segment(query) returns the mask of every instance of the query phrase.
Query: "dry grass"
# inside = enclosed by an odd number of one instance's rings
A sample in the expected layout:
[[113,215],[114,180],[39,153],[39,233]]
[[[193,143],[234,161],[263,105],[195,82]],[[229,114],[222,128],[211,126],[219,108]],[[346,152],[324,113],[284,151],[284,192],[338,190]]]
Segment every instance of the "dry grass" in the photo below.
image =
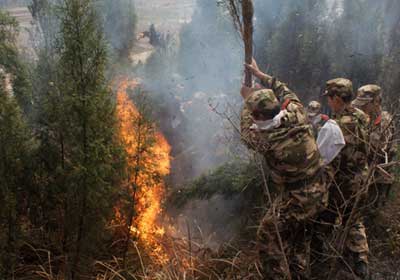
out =
[[[141,248],[140,244],[132,242],[128,265],[124,268],[121,258],[113,257],[108,260],[95,261],[91,270],[91,275],[80,279],[113,280],[140,280],[205,279],[262,279],[256,251],[253,245],[235,247],[232,243],[222,245],[219,250],[214,251],[208,248],[202,240],[191,240],[187,238],[179,238],[165,237],[159,242],[170,258],[166,264],[158,264]],[[396,196],[383,208],[370,227],[369,235],[371,250],[371,269],[374,279],[396,280],[400,278],[400,191]],[[37,257],[39,263],[35,265],[26,265],[19,268],[17,279],[26,280],[37,280],[41,279],[54,280],[61,280],[65,279],[59,266],[63,264],[63,258],[55,258],[49,251],[30,248]],[[356,279],[348,275],[338,273],[335,279]],[[58,266],[58,270],[53,269]]]
[[[137,243],[132,241],[131,249],[128,255],[128,261],[126,266],[124,267],[122,258],[116,257],[112,257],[108,260],[102,260],[94,261],[86,276],[81,275],[76,279],[116,280],[147,280],[206,279],[262,279],[257,258],[257,252],[253,248],[240,249],[230,244],[224,244],[218,250],[214,251],[206,247],[202,241],[197,241],[186,238],[179,238],[165,237],[159,242],[169,257],[168,261],[163,264],[158,263]],[[32,264],[21,264],[16,271],[16,279],[23,280],[65,280],[65,257],[54,257],[49,250],[36,249],[28,245],[30,253],[35,260]]]
[[169,280],[170,279],[262,279],[258,264],[256,251],[250,249],[242,251],[227,243],[217,251],[213,251],[202,244],[185,238],[178,239],[174,238],[165,238],[162,242],[163,248],[167,251],[170,258],[166,264],[156,264],[144,253],[136,246],[136,252],[131,252],[131,259],[140,260],[141,265],[139,270],[130,268],[123,269],[121,263],[121,259],[114,258],[113,260],[106,262],[96,262],[96,266],[99,270],[95,280],[106,280],[117,279],[121,280],[136,279],[144,280],[157,279]]
[[[224,244],[217,250],[211,250],[207,245],[207,238],[203,238],[200,234],[191,234],[188,229],[187,236],[197,236],[193,238],[164,236],[161,240],[157,240],[169,258],[165,264],[158,264],[141,245],[132,241],[126,267],[124,267],[122,258],[109,256],[97,261],[93,261],[87,276],[78,279],[115,280],[128,280],[135,279],[142,280],[203,279],[262,279],[260,268],[255,247],[251,240],[247,240],[247,243],[238,245],[237,243]],[[396,280],[400,278],[400,192],[397,192],[385,206],[381,208],[377,216],[368,224],[368,234],[371,250],[371,271],[374,279]],[[16,279],[25,280],[37,280],[41,279],[54,280],[64,280],[65,257],[61,256],[54,256],[50,251],[42,249],[36,249],[26,243],[24,250],[29,252],[34,262],[22,264],[16,272]],[[357,279],[341,270],[334,279]],[[118,243],[115,241],[115,248],[111,248],[111,252],[118,252]],[[329,267],[322,268],[321,274],[329,273]],[[251,239],[255,236],[247,238]]]

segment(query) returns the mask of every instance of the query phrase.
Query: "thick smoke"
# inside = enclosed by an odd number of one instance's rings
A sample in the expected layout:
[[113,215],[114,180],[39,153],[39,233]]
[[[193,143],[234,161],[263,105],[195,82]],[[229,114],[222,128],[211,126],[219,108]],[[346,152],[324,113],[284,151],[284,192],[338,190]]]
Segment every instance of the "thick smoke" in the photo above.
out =
[[111,51],[114,53],[126,55],[133,46],[135,38],[136,18],[134,0],[114,0],[112,1],[106,0],[97,1],[99,15],[103,17],[105,36],[109,44]]
[[[229,14],[225,8],[214,0],[198,0],[190,22],[184,25],[178,34],[170,39],[166,45],[159,46],[153,55],[139,71],[143,77],[144,87],[151,92],[154,99],[160,106],[158,119],[161,127],[173,148],[172,153],[173,158],[171,182],[174,188],[184,185],[198,176],[213,170],[217,166],[237,156],[236,148],[240,147],[238,138],[229,121],[218,113],[227,114],[237,123],[241,99],[239,95],[243,64],[242,42],[238,33],[234,28]],[[241,222],[238,218],[242,209],[242,197],[227,198],[217,195],[208,200],[191,201],[181,209],[173,211],[180,234],[186,235],[188,224],[194,237],[199,238],[209,246],[213,247],[234,237],[240,229]],[[156,24],[156,30],[161,29]]]
[[[234,29],[229,16],[223,7],[219,6],[215,0],[202,0],[197,2],[191,22],[184,26],[179,34],[164,48],[159,48],[149,61],[144,71],[144,79],[145,87],[154,93],[158,94],[166,105],[165,110],[170,112],[169,118],[161,120],[161,124],[165,129],[167,136],[172,131],[180,136],[172,140],[177,164],[184,162],[185,166],[180,171],[185,179],[189,179],[213,168],[228,159],[224,120],[214,112],[212,112],[212,107],[217,106],[217,111],[224,112],[228,103],[233,104],[238,102],[238,90],[241,81],[242,59],[241,44],[238,34]],[[181,159],[187,157],[187,161]]]
[[208,200],[196,200],[188,202],[180,211],[181,215],[177,215],[176,224],[180,234],[187,235],[187,231],[188,229],[192,231],[190,234],[195,238],[206,248],[217,250],[221,244],[234,240],[237,236],[238,232],[243,231],[243,225],[245,221],[243,214],[243,199],[238,195],[228,199],[220,195],[216,195]]

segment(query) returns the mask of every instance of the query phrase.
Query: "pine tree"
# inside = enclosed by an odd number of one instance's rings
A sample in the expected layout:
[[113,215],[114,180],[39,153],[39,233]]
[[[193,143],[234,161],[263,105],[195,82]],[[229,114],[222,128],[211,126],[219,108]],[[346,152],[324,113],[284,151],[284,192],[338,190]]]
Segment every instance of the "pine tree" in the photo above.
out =
[[330,54],[330,58],[332,62],[332,76],[350,78],[353,82],[355,88],[366,84],[377,83],[380,73],[384,49],[383,28],[383,21],[384,17],[382,5],[375,1],[365,1],[355,0],[353,1],[343,1],[343,12],[335,18],[331,32],[327,48]]
[[[272,29],[267,28],[265,39],[268,41],[261,41],[265,46],[265,52],[258,55],[261,58],[260,65],[268,64],[272,73],[289,84],[304,97],[310,99],[319,95],[321,90],[320,86],[327,77],[329,69],[329,63],[327,54],[323,47],[325,38],[326,27],[321,17],[326,7],[325,1],[306,0],[304,1],[290,1],[283,5],[282,3],[278,10],[281,13],[275,16],[276,20]],[[272,8],[278,4],[269,3]]]
[[100,232],[104,231],[105,222],[109,221],[113,204],[112,197],[115,190],[114,177],[117,173],[115,161],[118,156],[119,147],[115,143],[114,132],[116,121],[112,96],[108,90],[104,73],[107,61],[107,56],[103,32],[97,18],[93,1],[89,0],[66,0],[62,8],[60,57],[59,72],[61,76],[59,91],[63,96],[63,112],[67,116],[64,124],[65,152],[65,162],[68,161],[66,182],[67,186],[67,211],[66,215],[68,239],[66,241],[68,254],[73,260],[71,278],[84,268],[86,261],[83,256],[92,256],[101,236]]
[[0,66],[4,68],[12,77],[13,87],[13,93],[19,105],[25,114],[30,114],[32,107],[31,83],[29,83],[27,66],[23,63],[19,55],[16,43],[19,29],[16,19],[10,16],[6,13],[0,10]]
[[0,279],[11,279],[17,262],[19,245],[21,245],[21,216],[25,211],[26,188],[31,178],[28,177],[29,173],[27,169],[30,161],[32,139],[17,102],[15,98],[4,88],[4,75],[0,74],[0,180],[0,225],[1,229],[0,234]]
[[287,9],[287,6],[291,6],[292,3],[289,0],[288,2],[269,0],[260,0],[255,2],[256,9],[255,10],[255,15],[256,19],[255,24],[254,43],[255,47],[255,56],[260,63],[260,65],[270,65],[270,57],[267,55],[271,52],[269,51],[272,45],[271,40],[273,36],[277,31],[277,29],[282,22],[285,18],[284,14]]
[[[387,46],[386,48],[387,52],[385,54],[383,64],[383,70],[380,77],[380,84],[382,85],[384,92],[383,96],[387,102],[386,103],[391,106],[398,106],[398,104],[393,102],[393,100],[397,100],[399,95],[400,81],[400,71],[399,67],[400,59],[400,15],[398,12],[400,9],[400,2],[393,0],[387,0],[386,3],[385,18],[387,22],[385,23],[388,36],[385,41]],[[394,110],[397,108],[393,108]]]
[[59,16],[55,1],[47,0],[34,0],[29,7],[36,26],[34,43],[37,59],[32,76],[34,103],[34,120],[33,124],[36,138],[39,144],[35,152],[34,163],[35,180],[33,190],[30,194],[31,207],[30,218],[33,228],[40,228],[42,235],[37,235],[30,241],[32,245],[50,249],[54,255],[65,256],[69,250],[70,242],[69,230],[71,226],[67,221],[66,213],[70,212],[67,196],[69,185],[68,177],[72,168],[68,161],[68,149],[67,136],[71,133],[66,129],[67,117],[67,108],[64,93],[61,89],[62,78],[60,69],[59,28]]

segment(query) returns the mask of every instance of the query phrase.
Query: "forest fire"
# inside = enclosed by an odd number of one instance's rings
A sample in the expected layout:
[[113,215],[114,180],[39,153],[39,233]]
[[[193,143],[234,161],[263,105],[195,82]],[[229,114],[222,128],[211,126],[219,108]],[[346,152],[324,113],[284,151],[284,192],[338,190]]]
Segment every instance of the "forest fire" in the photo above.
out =
[[165,186],[162,178],[170,173],[170,146],[164,136],[160,133],[152,122],[146,121],[130,98],[127,90],[134,89],[138,86],[137,80],[122,79],[118,86],[117,101],[117,113],[119,121],[119,135],[123,144],[127,155],[129,178],[127,184],[133,202],[131,220],[127,219],[128,231],[130,236],[137,239],[145,249],[147,254],[157,263],[161,264],[165,264],[168,259],[167,254],[159,242],[165,234],[165,229],[160,223],[159,219],[162,213],[162,203],[165,193]]

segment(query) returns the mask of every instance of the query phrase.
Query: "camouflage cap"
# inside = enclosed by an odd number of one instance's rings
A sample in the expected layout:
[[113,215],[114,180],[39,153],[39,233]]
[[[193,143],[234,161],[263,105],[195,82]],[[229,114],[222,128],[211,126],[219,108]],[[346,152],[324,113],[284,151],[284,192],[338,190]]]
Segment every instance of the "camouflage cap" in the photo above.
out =
[[317,101],[311,101],[308,105],[307,110],[307,114],[311,117],[313,117],[321,113],[321,108],[322,108],[321,104]]
[[280,110],[280,104],[275,95],[273,91],[269,89],[262,89],[254,92],[246,99],[246,104],[251,112],[253,116],[262,115],[268,119],[272,119]]
[[329,80],[326,84],[326,90],[324,94],[323,95],[333,96],[335,95],[341,97],[342,99],[351,98],[353,94],[353,85],[351,81],[347,79],[343,78],[336,78],[338,79]]
[[366,85],[358,89],[357,96],[355,100],[351,103],[355,106],[358,107],[366,106],[365,105],[372,101],[382,97],[382,88],[377,85],[372,84],[370,85]]

